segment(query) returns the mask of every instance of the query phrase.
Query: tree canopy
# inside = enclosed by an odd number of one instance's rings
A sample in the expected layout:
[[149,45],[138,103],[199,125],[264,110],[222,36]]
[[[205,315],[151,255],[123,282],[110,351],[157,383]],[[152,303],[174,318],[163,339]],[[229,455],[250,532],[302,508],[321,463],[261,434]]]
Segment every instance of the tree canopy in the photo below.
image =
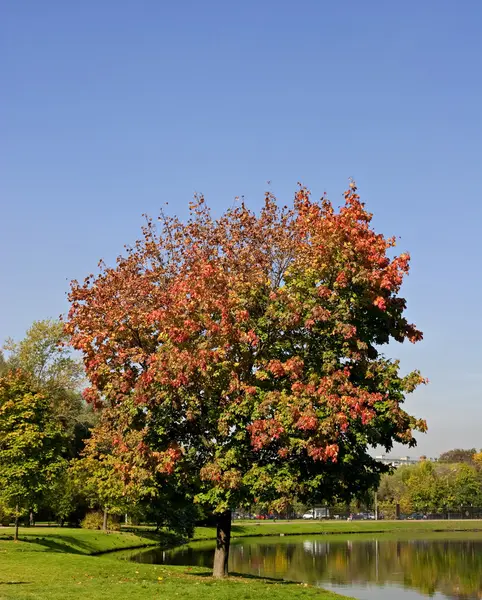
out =
[[462,449],[458,448],[456,449],[449,450],[441,454],[438,460],[442,463],[465,463],[470,465],[474,464],[474,456],[477,452],[476,448],[466,449]]
[[473,462],[477,469],[482,470],[482,449],[481,451],[474,454],[473,457]]
[[162,481],[174,478],[197,490],[196,499],[221,515],[234,506],[253,503],[271,510],[281,510],[294,500],[315,502],[335,497],[347,499],[374,486],[386,468],[370,456],[369,449],[378,445],[390,450],[394,442],[415,445],[413,430],[425,431],[425,423],[410,416],[401,408],[405,396],[424,380],[418,371],[401,376],[398,362],[385,357],[379,348],[391,340],[417,342],[423,334],[404,317],[406,302],[398,293],[410,266],[407,252],[391,257],[395,241],[373,231],[371,220],[352,183],[338,212],[326,198],[313,202],[307,189],[299,187],[292,208],[280,207],[272,194],[266,194],[264,207],[257,216],[242,205],[213,220],[202,196],[191,203],[191,217],[186,224],[162,214],[158,226],[148,218],[142,238],[111,268],[101,264],[101,274],[71,284],[71,308],[66,328],[74,347],[82,352],[90,384],[85,398],[110,408],[110,427],[116,460],[127,482],[132,471],[124,460],[130,451],[145,457]]
[[[0,488],[3,500],[16,508],[16,521],[18,525],[19,508],[30,508],[53,481],[58,473],[65,465],[64,453],[66,440],[64,430],[57,420],[52,419],[49,398],[42,392],[37,390],[28,375],[18,370],[9,372],[0,378]],[[19,533],[16,527],[16,538]]]
[[[0,375],[21,373],[23,378],[35,393],[42,396],[42,409],[63,435],[62,455],[65,460],[62,463],[62,472],[57,472],[55,482],[50,481],[49,486],[36,494],[35,503],[30,499],[31,519],[36,511],[52,512],[62,520],[68,516],[70,506],[72,515],[75,509],[71,483],[67,475],[68,459],[78,456],[84,447],[85,441],[96,418],[91,407],[86,404],[81,395],[81,386],[86,381],[82,362],[74,356],[72,350],[68,345],[68,337],[65,332],[63,322],[48,319],[34,322],[21,341],[9,339],[3,344],[7,355],[0,354]],[[16,426],[20,433],[27,425],[30,413],[19,411]],[[0,496],[4,495],[0,488]]]
[[394,517],[396,503],[400,506],[401,512],[407,514],[418,511],[425,513],[440,514],[448,511],[459,512],[465,507],[482,507],[482,476],[476,467],[463,463],[455,463],[451,464],[427,461],[423,461],[416,465],[400,467],[392,474],[383,476],[378,491],[379,508],[388,517]]
[[[78,357],[74,357],[62,321],[47,319],[34,322],[22,340],[16,341],[10,338],[3,344],[8,356],[3,370],[13,370],[20,369],[29,376],[36,387],[47,395],[50,401],[52,418],[58,419],[70,436],[69,452],[71,456],[75,456],[82,450],[85,438],[89,435],[89,431],[96,419],[92,410],[82,398],[81,389],[85,382],[84,366]],[[0,373],[2,367],[0,358]]]
[[83,409],[80,392],[80,388],[85,376],[82,363],[73,357],[62,322],[48,319],[34,322],[27,332],[25,338],[18,342],[12,339],[8,339],[4,346],[8,353],[7,367],[13,369],[20,369],[24,372],[29,374],[38,387],[45,389],[51,399],[53,412],[65,422],[74,423]]

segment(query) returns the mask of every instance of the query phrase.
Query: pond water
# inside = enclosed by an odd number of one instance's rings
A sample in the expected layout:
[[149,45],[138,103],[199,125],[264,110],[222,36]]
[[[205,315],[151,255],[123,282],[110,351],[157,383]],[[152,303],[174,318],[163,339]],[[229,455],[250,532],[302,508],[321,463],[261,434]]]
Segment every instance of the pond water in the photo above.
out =
[[[482,534],[446,534],[440,533],[418,538],[354,535],[350,537],[332,536],[308,536],[235,539],[232,543],[230,558],[230,572],[278,578],[309,583],[363,600],[419,600],[423,598],[477,600],[482,599]],[[129,555],[130,560],[148,563],[212,567],[214,543],[198,543],[168,551],[153,549]]]

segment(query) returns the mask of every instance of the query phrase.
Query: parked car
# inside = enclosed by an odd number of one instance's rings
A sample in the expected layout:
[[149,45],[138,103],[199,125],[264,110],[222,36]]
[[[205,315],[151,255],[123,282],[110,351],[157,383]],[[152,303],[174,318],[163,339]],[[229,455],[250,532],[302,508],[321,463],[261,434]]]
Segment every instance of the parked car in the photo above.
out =
[[312,519],[314,518],[313,513],[314,512],[310,511],[303,514],[302,518],[305,519]]
[[374,513],[363,512],[359,512],[361,513],[351,514],[348,519],[349,520],[375,520],[375,517]]

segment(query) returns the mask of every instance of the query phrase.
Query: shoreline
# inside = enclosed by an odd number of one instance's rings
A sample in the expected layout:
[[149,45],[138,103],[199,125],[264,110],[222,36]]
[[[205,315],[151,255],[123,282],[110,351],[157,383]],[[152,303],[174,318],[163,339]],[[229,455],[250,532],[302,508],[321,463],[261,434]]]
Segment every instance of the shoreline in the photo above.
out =
[[[285,522],[281,521],[273,522],[233,522],[232,527],[231,538],[275,537],[307,535],[341,535],[374,534],[381,535],[407,532],[420,533],[466,532],[475,533],[482,533],[482,520],[450,521],[444,520],[422,521],[394,521],[367,521],[349,522],[329,521],[309,522],[295,521]],[[200,527],[195,530],[193,538],[188,542],[215,540],[215,527]]]

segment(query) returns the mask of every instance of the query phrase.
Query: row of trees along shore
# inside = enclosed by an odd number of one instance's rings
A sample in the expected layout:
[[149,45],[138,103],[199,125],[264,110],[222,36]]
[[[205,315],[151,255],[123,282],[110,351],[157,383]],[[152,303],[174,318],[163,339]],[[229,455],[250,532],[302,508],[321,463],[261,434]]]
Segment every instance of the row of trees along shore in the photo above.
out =
[[[402,409],[405,396],[425,381],[417,370],[402,376],[398,361],[385,356],[380,349],[392,340],[418,342],[423,334],[405,318],[406,301],[398,294],[409,267],[408,253],[394,254],[395,239],[376,233],[352,182],[338,211],[326,197],[314,202],[308,190],[300,186],[290,208],[281,206],[269,192],[258,215],[241,203],[214,220],[202,196],[191,202],[188,222],[162,214],[157,221],[147,218],[141,237],[111,268],[101,262],[99,272],[71,285],[69,314],[63,323],[37,322],[22,343],[7,345],[0,383],[0,485],[3,500],[17,512],[34,508],[47,493],[67,510],[70,496],[80,488],[85,502],[115,513],[139,506],[160,524],[189,531],[199,508],[216,516],[218,529],[213,574],[222,578],[227,572],[232,508],[254,506],[260,511],[281,513],[296,501],[309,505],[348,501],[375,488],[388,468],[373,458],[369,450],[380,446],[389,452],[395,442],[415,446],[414,431],[425,431],[426,424]],[[82,356],[82,370],[66,344]],[[78,394],[84,376],[88,382],[82,394],[87,406]],[[55,493],[56,486],[72,487],[71,492]]]
[[422,461],[416,465],[399,467],[393,473],[382,476],[381,482],[377,492],[378,510],[387,518],[396,518],[398,509],[402,514],[419,513],[425,515],[444,515],[451,512],[464,516],[472,516],[474,507],[477,515],[482,515],[482,452],[477,452],[475,448],[470,450],[454,450],[443,454],[438,461]]

